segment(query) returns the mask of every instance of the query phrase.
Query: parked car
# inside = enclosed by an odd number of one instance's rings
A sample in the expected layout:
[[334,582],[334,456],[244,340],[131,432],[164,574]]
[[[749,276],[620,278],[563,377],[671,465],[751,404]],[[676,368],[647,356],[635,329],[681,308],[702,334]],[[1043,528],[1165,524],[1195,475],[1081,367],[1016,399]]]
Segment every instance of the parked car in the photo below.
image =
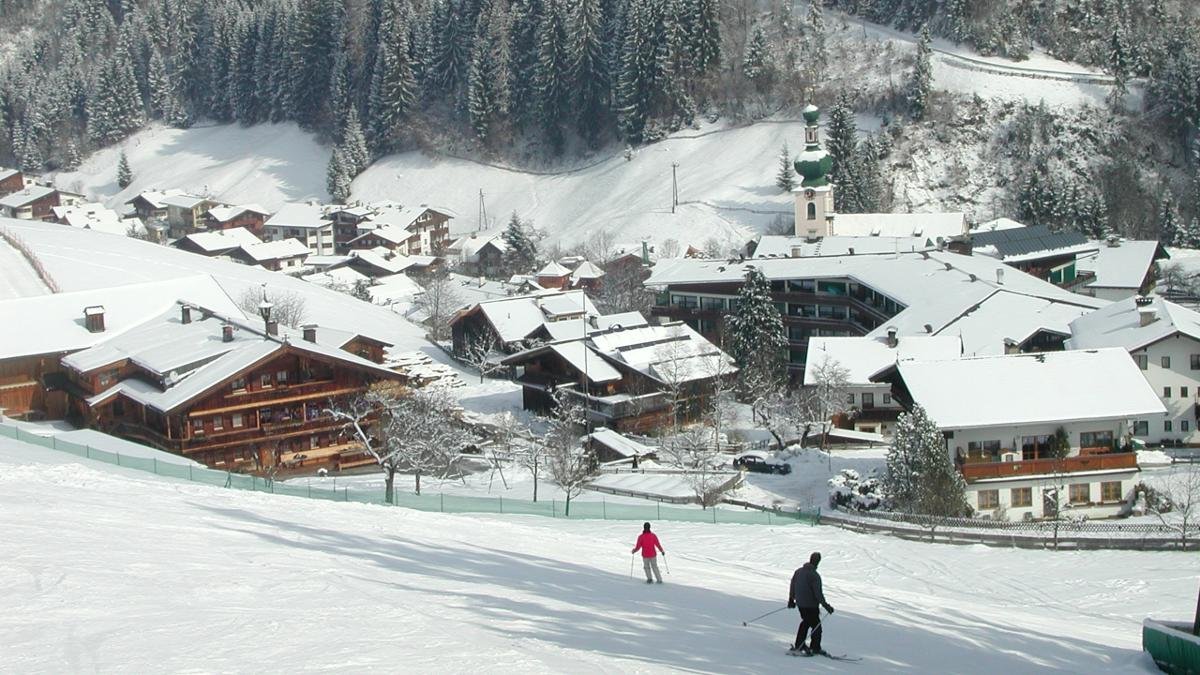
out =
[[791,473],[792,469],[789,463],[771,461],[762,453],[749,452],[735,457],[732,462],[733,467],[751,472],[786,475]]

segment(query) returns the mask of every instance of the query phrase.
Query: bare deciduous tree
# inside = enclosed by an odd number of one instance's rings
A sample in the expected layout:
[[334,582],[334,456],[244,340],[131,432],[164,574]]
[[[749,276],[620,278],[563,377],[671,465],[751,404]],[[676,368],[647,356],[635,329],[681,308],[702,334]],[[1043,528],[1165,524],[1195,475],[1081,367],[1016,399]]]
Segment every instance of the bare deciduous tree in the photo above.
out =
[[483,383],[485,376],[505,368],[500,362],[501,355],[498,349],[498,341],[495,335],[490,330],[473,335],[466,343],[461,359],[479,372],[480,383]]
[[571,500],[580,494],[595,470],[594,454],[582,446],[580,439],[585,427],[584,410],[578,398],[561,388],[555,395],[555,408],[553,417],[549,421],[549,429],[544,438],[546,458],[546,468],[550,476],[565,494],[566,500],[565,515],[569,516]]
[[583,247],[583,254],[590,261],[603,266],[616,256],[616,238],[609,230],[600,230],[591,235]]
[[463,297],[455,281],[447,273],[431,274],[420,281],[424,291],[415,296],[413,302],[414,308],[424,313],[429,327],[429,338],[439,342],[445,339],[448,334],[449,322],[453,315],[464,303]]
[[306,302],[304,297],[297,292],[286,290],[271,289],[264,284],[261,288],[245,288],[238,299],[238,307],[252,317],[258,316],[259,308],[264,299],[272,304],[271,315],[272,319],[285,326],[298,327],[306,320]]
[[1161,499],[1159,504],[1148,504],[1149,511],[1157,516],[1164,525],[1178,531],[1182,542],[1185,547],[1189,534],[1189,527],[1194,527],[1200,515],[1200,463],[1175,464],[1160,483],[1157,489]]
[[462,449],[472,438],[461,423],[458,402],[442,387],[428,387],[409,391],[394,384],[375,385],[366,393],[342,407],[330,407],[326,412],[346,423],[384,472],[388,502],[392,502],[392,489],[395,474],[402,470],[414,473],[416,495],[420,493],[422,475],[433,474],[447,475],[456,465]]
[[849,409],[847,403],[849,370],[827,354],[822,356],[813,369],[812,383],[804,388],[809,408],[815,416],[814,419],[822,424],[822,435],[821,448],[825,449],[831,418]]

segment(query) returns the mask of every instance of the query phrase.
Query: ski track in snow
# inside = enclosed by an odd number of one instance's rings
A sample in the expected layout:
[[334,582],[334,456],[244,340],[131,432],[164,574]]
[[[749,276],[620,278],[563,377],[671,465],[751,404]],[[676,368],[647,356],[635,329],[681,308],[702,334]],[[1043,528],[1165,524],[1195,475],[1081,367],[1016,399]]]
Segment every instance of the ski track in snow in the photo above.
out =
[[[0,558],[0,592],[9,611],[0,616],[0,670],[8,672],[346,671],[363,672],[664,672],[767,673],[792,667],[782,647],[793,635],[798,617],[785,610],[744,628],[741,621],[783,606],[790,572],[813,550],[822,550],[826,591],[837,612],[826,624],[826,644],[836,652],[860,656],[872,672],[1155,672],[1139,648],[1141,618],[1190,616],[1197,559],[1168,553],[1031,551],[923,544],[820,527],[662,523],[656,526],[669,553],[667,585],[648,587],[628,570],[638,523],[433,514],[367,505],[311,501],[163,480],[0,439],[0,523],[6,531],[5,555]],[[816,672],[842,672],[839,662],[805,661]]]

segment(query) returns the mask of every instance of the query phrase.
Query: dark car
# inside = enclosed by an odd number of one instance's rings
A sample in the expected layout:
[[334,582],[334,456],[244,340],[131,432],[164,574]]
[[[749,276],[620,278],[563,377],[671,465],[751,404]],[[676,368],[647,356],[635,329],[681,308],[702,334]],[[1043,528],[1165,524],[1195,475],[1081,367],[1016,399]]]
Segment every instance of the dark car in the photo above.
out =
[[733,459],[732,463],[735,468],[743,469],[750,472],[786,475],[791,473],[791,466],[787,463],[772,462],[761,456],[752,454],[745,454],[737,457]]

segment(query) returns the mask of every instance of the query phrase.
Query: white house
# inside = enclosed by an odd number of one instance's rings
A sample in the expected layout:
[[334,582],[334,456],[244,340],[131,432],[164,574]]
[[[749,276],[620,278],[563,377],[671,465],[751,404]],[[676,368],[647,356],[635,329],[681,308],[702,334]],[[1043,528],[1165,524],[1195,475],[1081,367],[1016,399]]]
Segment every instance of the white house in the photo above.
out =
[[264,239],[269,242],[292,238],[300,240],[309,248],[312,255],[333,255],[335,251],[334,230],[333,220],[326,218],[323,207],[309,204],[284,204],[264,225]]
[[901,336],[893,332],[880,337],[814,337],[809,339],[809,349],[804,376],[804,385],[811,386],[817,384],[826,365],[837,365],[846,370],[847,408],[853,411],[852,417],[853,430],[891,436],[897,415],[904,410],[891,395],[891,389],[888,383],[872,379],[902,360],[944,360],[958,358],[962,353],[962,340],[956,335]]
[[1093,242],[1097,251],[1091,255],[1081,255],[1076,262],[1076,268],[1081,275],[1091,275],[1093,279],[1073,288],[1076,292],[1108,301],[1122,300],[1147,291],[1154,283],[1158,260],[1168,258],[1168,254],[1159,242],[1150,240],[1132,241],[1111,237],[1107,240]]
[[1142,418],[1134,421],[1133,432],[1136,437],[1149,443],[1200,443],[1200,432],[1197,428],[1197,405],[1200,401],[1200,314],[1157,296],[1130,298],[1110,304],[1070,323],[1072,334],[1065,345],[1071,349],[1089,349],[1105,347],[1118,347],[1127,351],[1154,392],[1160,396],[1167,412],[1165,416]]
[[[1062,508],[1091,517],[1117,516],[1134,487],[1139,470],[1135,453],[1128,450],[1132,420],[1160,417],[1166,410],[1123,348],[1108,348],[1031,354],[1015,354],[936,361],[899,361],[893,378],[894,392],[906,405],[921,404],[946,437],[947,449],[968,483],[968,503],[979,512],[1013,519],[1049,517]],[[1063,437],[1064,449],[1055,447]]]

